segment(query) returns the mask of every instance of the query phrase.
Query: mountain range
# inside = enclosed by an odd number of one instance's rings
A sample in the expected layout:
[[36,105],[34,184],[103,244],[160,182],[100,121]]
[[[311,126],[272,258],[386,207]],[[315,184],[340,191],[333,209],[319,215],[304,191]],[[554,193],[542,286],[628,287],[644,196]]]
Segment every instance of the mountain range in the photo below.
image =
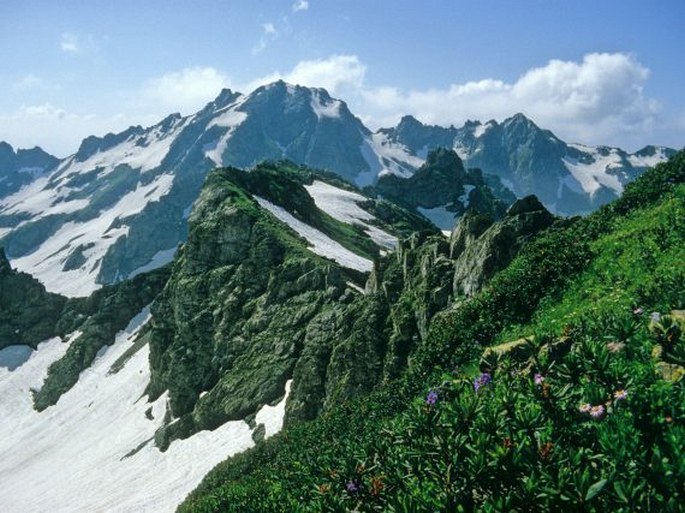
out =
[[[392,198],[428,217],[442,229],[451,230],[456,219],[470,206],[485,205],[502,213],[514,198],[534,193],[551,212],[564,215],[586,213],[619,195],[624,185],[650,166],[667,158],[674,150],[650,145],[633,154],[614,148],[567,144],[519,113],[503,122],[468,122],[461,128],[424,125],[408,115],[395,127],[372,132],[349,110],[345,102],[331,97],[325,90],[295,86],[279,81],[246,94],[226,90],[197,113],[184,117],[174,113],[150,128],[135,126],[120,133],[86,137],[75,154],[60,160],[38,149],[15,151],[5,143],[0,145],[0,242],[13,266],[40,279],[49,290],[72,296],[86,296],[102,285],[120,281],[169,262],[179,243],[187,240],[187,219],[208,172],[216,166],[231,166],[248,169],[265,160],[285,160],[334,173],[377,196]],[[429,154],[440,147],[458,154],[460,179],[433,172],[416,173],[427,163]],[[451,183],[450,191],[444,191],[444,183]],[[421,194],[406,193],[419,187]]]

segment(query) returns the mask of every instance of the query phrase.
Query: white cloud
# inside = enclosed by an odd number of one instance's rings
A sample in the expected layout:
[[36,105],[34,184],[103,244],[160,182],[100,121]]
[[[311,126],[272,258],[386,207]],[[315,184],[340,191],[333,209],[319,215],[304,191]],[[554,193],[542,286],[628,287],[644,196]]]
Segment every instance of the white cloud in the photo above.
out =
[[453,124],[458,125],[469,119],[487,120],[492,118],[500,120],[517,112],[523,112],[541,126],[550,129],[563,138],[598,144],[603,143],[613,144],[634,134],[643,137],[652,129],[659,111],[659,103],[646,97],[643,89],[650,71],[628,54],[593,53],[584,56],[581,62],[551,60],[544,66],[529,70],[512,84],[492,78],[461,84],[453,84],[445,89],[432,89],[420,91],[404,91],[391,87],[365,88],[360,90],[361,104],[369,113],[375,125],[394,123],[404,114],[413,114],[424,122],[446,125]]
[[70,33],[62,33],[61,35],[60,46],[63,51],[69,53],[79,53],[82,49],[79,43],[79,39],[77,35]]
[[258,43],[252,48],[252,53],[255,55],[261,52],[273,41],[279,37],[279,33],[274,24],[270,22],[261,24],[262,34],[260,38]]
[[351,92],[363,89],[366,67],[355,55],[335,55],[326,59],[301,61],[290,71],[286,73],[276,72],[260,78],[246,85],[245,91],[249,91],[261,85],[273,82],[280,79],[293,84],[312,87],[322,87],[334,94],[339,94],[343,91]]
[[12,113],[0,113],[0,139],[8,142],[16,148],[29,148],[39,145],[49,152],[58,156],[63,157],[76,151],[81,140],[89,135],[103,135],[108,132],[122,130],[131,124],[130,119],[124,119],[116,120],[109,117],[97,116],[91,113],[82,114],[73,112],[46,102],[41,104],[21,106],[18,110]]
[[309,6],[309,4],[308,0],[296,0],[292,8],[294,12],[300,11],[307,10]]
[[168,73],[145,82],[142,88],[142,101],[150,107],[156,106],[162,109],[169,109],[187,114],[197,110],[216,97],[222,88],[230,86],[229,78],[220,71],[212,67],[192,67]]
[[11,86],[12,90],[17,91],[24,91],[36,89],[45,88],[46,84],[44,80],[37,76],[33,74],[28,74],[13,82]]

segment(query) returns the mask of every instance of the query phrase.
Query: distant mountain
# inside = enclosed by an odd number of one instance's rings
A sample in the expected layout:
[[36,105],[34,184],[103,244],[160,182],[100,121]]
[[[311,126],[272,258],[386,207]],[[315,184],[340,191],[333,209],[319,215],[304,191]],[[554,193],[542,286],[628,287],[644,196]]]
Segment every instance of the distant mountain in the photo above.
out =
[[[625,183],[672,152],[666,148],[648,147],[633,155],[614,148],[595,148],[567,145],[520,114],[501,123],[468,122],[463,128],[427,126],[408,116],[396,127],[372,133],[350,111],[344,101],[332,98],[325,90],[290,85],[280,81],[259,88],[247,95],[225,89],[200,111],[185,118],[175,113],[149,128],[134,126],[120,133],[86,137],[75,154],[61,161],[38,149],[16,151],[4,143],[0,145],[0,242],[13,266],[38,278],[50,291],[72,296],[85,296],[103,284],[114,283],[170,262],[179,243],[187,239],[187,218],[209,171],[218,166],[249,168],[262,161],[283,159],[333,172],[360,186],[376,186],[376,193],[385,194],[406,205],[406,191],[421,181],[424,198],[430,196],[434,174],[418,173],[417,178],[403,185],[390,176],[410,177],[423,166],[430,151],[441,147],[456,151],[469,175],[453,184],[458,197],[465,194],[463,202],[452,199],[431,207],[422,199],[414,207],[448,230],[454,221],[483,190],[477,175],[466,168],[481,168],[483,180],[500,200],[512,201],[503,184],[520,197],[533,193],[552,211],[567,214],[587,212],[618,194]],[[479,200],[491,201],[487,194]]]
[[517,199],[512,192],[501,184],[499,179],[493,175],[484,176],[480,169],[471,169],[467,171],[458,155],[452,150],[438,148],[429,153],[425,163],[412,175],[406,178],[390,173],[381,175],[375,186],[368,190],[372,193],[396,203],[410,210],[416,211],[429,219],[441,229],[451,231],[457,219],[470,209],[498,220],[503,216],[508,206]]
[[4,197],[17,191],[23,186],[31,182],[39,176],[46,173],[55,168],[60,161],[55,157],[48,154],[38,147],[28,150],[20,149],[16,152],[10,145],[5,142],[0,142],[0,198]]
[[453,148],[469,168],[473,167],[498,176],[518,197],[534,193],[551,211],[564,215],[588,213],[620,195],[624,186],[648,168],[671,157],[676,151],[665,147],[647,146],[632,155],[618,148],[585,146],[565,143],[548,130],[542,129],[520,113],[500,123],[492,120],[484,124],[477,121],[469,121],[461,128],[424,125],[411,116],[405,116],[396,127],[378,131],[373,137],[376,149],[383,157],[386,171],[401,176],[408,176],[414,172],[417,161],[422,161],[430,150],[440,147]]

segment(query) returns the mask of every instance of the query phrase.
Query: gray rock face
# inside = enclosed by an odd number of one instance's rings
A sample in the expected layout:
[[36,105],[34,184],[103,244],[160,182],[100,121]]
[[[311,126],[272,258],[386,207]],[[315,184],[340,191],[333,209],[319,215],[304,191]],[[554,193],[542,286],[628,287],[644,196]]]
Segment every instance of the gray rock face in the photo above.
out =
[[535,196],[529,196],[514,203],[509,209],[506,216],[502,221],[494,223],[485,216],[474,214],[468,214],[463,217],[455,228],[450,238],[451,256],[454,260],[453,292],[454,296],[471,296],[480,290],[486,282],[498,271],[503,269],[511,262],[527,239],[551,225],[555,217],[546,210]]

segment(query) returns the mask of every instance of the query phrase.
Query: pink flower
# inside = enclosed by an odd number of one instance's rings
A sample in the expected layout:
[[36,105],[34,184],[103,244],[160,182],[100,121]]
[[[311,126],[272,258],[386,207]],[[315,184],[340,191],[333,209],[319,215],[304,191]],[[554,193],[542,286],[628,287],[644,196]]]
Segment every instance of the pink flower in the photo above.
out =
[[645,310],[641,307],[638,307],[633,310],[633,314],[637,315],[641,315],[644,311]]
[[580,412],[585,414],[589,413],[592,407],[589,403],[584,403],[579,406],[579,410]]
[[628,395],[627,391],[623,389],[618,389],[620,390],[615,391],[613,395],[615,401],[622,401],[626,399]]
[[541,385],[545,379],[543,375],[539,373],[536,373],[534,376],[534,381],[536,385]]
[[589,413],[592,418],[596,419],[600,419],[604,417],[606,413],[606,408],[602,405],[598,405],[596,406],[592,406]]

